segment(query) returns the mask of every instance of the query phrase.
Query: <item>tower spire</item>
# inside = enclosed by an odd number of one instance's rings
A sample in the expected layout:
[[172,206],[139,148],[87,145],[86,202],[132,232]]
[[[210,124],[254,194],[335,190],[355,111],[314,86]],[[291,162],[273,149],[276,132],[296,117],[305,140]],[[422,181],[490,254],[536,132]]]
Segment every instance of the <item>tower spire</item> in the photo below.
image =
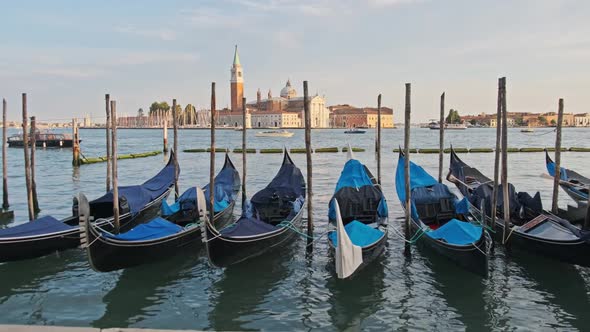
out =
[[238,53],[238,47],[236,43],[235,48],[235,50],[233,64],[235,66],[241,66]]

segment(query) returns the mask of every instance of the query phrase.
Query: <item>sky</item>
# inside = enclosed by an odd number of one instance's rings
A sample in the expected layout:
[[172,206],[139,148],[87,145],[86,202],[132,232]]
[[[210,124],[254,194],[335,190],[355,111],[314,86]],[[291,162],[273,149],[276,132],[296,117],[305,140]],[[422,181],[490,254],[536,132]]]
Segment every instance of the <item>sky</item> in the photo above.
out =
[[289,0],[247,0],[151,1],[147,0],[105,1],[3,1],[0,24],[0,96],[7,99],[10,121],[21,118],[21,93],[27,92],[29,115],[36,115],[39,121],[65,121],[90,113],[97,122],[104,121],[104,94],[109,93],[117,102],[119,114],[135,115],[140,107],[146,110],[153,101],[166,101],[170,104],[175,97],[182,106],[191,103],[202,109],[209,106],[211,82],[216,82],[217,108],[229,106],[229,79],[234,47],[237,43],[244,72],[246,99],[255,100],[258,87],[266,97],[269,87],[276,97],[289,78],[300,95],[304,79],[309,82],[310,93],[325,95],[328,105],[348,103],[357,106],[376,106],[377,94],[383,94],[383,104],[394,109],[395,122],[403,122],[405,83],[412,83],[412,123],[438,118],[440,94],[446,91],[446,107],[459,109],[460,114],[493,113],[496,108],[497,78],[507,76],[508,111],[548,112],[557,110],[558,98],[565,98],[565,112],[590,112],[590,1],[584,0]]

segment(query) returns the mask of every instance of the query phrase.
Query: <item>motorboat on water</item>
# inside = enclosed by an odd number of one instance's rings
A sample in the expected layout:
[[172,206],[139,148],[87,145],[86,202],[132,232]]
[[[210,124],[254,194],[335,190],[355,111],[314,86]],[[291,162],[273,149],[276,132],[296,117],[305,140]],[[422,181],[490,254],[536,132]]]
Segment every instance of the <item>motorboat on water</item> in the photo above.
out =
[[269,130],[265,131],[257,132],[255,136],[258,137],[291,137],[295,134],[292,132],[290,132],[284,129],[280,129],[282,130]]
[[[36,131],[35,136],[35,143],[36,147],[44,147],[71,148],[73,145],[73,139],[71,135],[60,133],[56,133],[49,131]],[[23,134],[19,133],[11,136],[7,139],[8,147],[23,147],[24,143]],[[33,138],[29,137],[29,146],[31,143],[32,139]]]

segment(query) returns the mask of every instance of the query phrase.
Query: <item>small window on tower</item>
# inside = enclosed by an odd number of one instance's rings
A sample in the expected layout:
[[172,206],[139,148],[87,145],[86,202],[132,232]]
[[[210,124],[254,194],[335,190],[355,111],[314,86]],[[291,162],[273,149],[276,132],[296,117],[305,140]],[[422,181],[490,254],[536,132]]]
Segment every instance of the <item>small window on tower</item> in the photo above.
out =
[[242,75],[242,73],[240,72],[238,72],[238,77],[241,77]]

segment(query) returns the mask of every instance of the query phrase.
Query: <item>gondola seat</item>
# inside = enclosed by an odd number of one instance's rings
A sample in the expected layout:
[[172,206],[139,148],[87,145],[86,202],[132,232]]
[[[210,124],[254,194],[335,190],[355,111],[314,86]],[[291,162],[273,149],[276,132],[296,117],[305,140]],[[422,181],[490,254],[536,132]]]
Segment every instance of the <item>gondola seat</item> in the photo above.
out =
[[135,227],[127,232],[117,235],[104,232],[103,235],[107,236],[113,239],[124,241],[140,241],[151,240],[161,238],[178,233],[184,229],[180,226],[158,217],[147,223],[141,224]]
[[[345,225],[345,230],[350,239],[353,244],[361,247],[365,247],[373,244],[383,237],[384,232],[376,228],[371,227],[357,220],[353,220],[353,221]],[[333,231],[328,234],[329,239],[337,248],[338,244],[337,232]]]
[[467,245],[478,241],[481,237],[483,230],[481,226],[475,225],[467,222],[463,222],[456,219],[452,219],[437,229],[432,231],[427,231],[426,235],[434,239],[443,240],[448,243],[456,245]]

